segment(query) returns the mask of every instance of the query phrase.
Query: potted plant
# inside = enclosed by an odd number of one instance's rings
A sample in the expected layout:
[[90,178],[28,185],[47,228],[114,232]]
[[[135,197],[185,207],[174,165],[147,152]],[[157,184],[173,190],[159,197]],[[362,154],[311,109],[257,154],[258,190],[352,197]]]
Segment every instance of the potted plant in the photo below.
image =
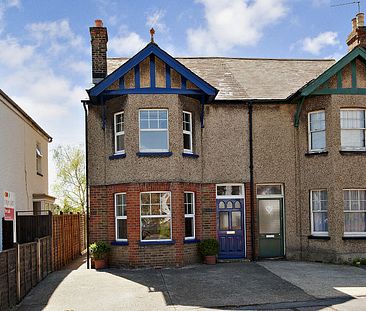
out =
[[89,246],[89,250],[92,258],[94,261],[95,269],[102,269],[106,267],[106,261],[108,254],[109,253],[111,249],[109,245],[104,242],[95,242]]
[[218,250],[219,246],[218,241],[215,239],[206,239],[199,243],[198,249],[200,253],[204,258],[204,263],[209,264],[216,264],[216,255],[218,254]]

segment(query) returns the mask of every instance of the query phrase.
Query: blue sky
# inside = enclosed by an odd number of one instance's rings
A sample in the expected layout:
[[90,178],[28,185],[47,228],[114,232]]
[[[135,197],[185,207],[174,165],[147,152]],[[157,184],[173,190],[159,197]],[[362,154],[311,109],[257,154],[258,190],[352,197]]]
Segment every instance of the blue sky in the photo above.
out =
[[[347,52],[345,40],[351,29],[351,20],[357,12],[357,6],[353,5],[331,8],[332,4],[351,2],[347,0],[216,0],[122,0],[118,1],[96,0],[85,1],[25,0],[0,0],[0,87],[33,117],[54,139],[50,149],[60,144],[83,144],[83,111],[80,100],[85,97],[85,89],[91,87],[89,26],[93,25],[95,19],[102,19],[108,30],[109,37],[108,56],[131,56],[144,46],[149,41],[149,30],[153,25],[156,31],[155,39],[158,44],[174,56],[203,56],[207,55],[242,57],[287,58],[339,58]],[[54,178],[54,166],[50,160],[50,183]]]

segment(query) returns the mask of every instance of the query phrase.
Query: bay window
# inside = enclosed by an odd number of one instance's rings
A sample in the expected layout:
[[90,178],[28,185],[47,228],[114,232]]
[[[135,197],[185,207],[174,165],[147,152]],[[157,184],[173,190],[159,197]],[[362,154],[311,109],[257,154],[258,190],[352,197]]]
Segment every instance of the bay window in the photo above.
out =
[[366,150],[365,139],[365,132],[366,128],[365,121],[365,109],[341,109],[340,113],[341,127],[341,146],[344,151],[348,149],[353,150]]
[[326,190],[310,190],[311,213],[311,231],[313,235],[328,235],[328,199]]
[[366,235],[366,189],[346,189],[343,191],[344,207],[344,233],[347,237],[347,235]]
[[152,241],[171,240],[171,192],[145,192],[140,194],[140,204],[141,226],[141,241]]
[[320,152],[326,150],[326,141],[325,118],[325,110],[310,112],[308,115],[308,139],[309,145],[308,147],[310,152]]
[[194,193],[192,192],[185,192],[184,195],[184,199],[185,219],[185,238],[186,240],[195,238],[195,200]]
[[183,111],[183,136],[184,152],[187,153],[193,153],[192,133],[192,113],[190,112]]
[[140,139],[140,145],[139,147],[141,152],[169,152],[168,131],[168,109],[142,109],[139,111]]
[[124,139],[124,112],[119,112],[114,114],[114,143],[115,151],[114,149],[115,154],[122,154],[125,152]]
[[127,241],[127,221],[126,200],[126,193],[116,193],[115,196],[115,222],[116,241]]

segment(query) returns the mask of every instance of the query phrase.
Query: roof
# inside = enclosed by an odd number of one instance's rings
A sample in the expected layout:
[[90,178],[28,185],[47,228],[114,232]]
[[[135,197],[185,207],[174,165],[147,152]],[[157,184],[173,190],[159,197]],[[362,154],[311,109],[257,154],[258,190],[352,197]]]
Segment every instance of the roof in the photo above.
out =
[[52,141],[52,137],[37,124],[25,111],[8,96],[4,91],[0,89],[0,95],[5,98],[8,103],[12,106],[27,120],[41,133],[50,141]]
[[[283,100],[288,98],[311,81],[315,79],[335,63],[335,60],[308,59],[273,59],[251,58],[205,57],[180,57],[175,58],[193,72],[220,91],[215,100],[247,100],[252,99]],[[107,63],[108,69],[108,74],[112,72],[127,61],[129,58],[109,58]]]
[[[155,66],[155,61],[153,56],[157,57],[166,64],[167,68],[172,68],[184,78],[190,81],[199,89],[198,94],[206,94],[208,101],[212,101],[216,96],[219,91],[201,77],[193,72],[176,59],[160,48],[157,44],[150,42],[148,45],[131,58],[127,60],[93,87],[87,91],[90,98],[95,98],[103,92],[117,80],[123,77],[132,69],[137,69],[137,65],[143,61],[148,57],[150,57],[150,63],[151,81],[155,81],[156,71],[154,70]],[[155,87],[155,83],[153,83],[154,86],[148,89],[146,88],[141,88],[137,83],[136,88],[133,92],[137,91],[142,92],[153,93],[161,90]],[[169,87],[169,91],[179,92],[181,94],[188,94],[195,93],[197,96],[197,90],[188,90],[184,87],[180,90],[173,90]],[[109,94],[119,95],[131,92],[127,90],[119,90],[117,91],[109,92]],[[167,88],[166,88],[162,91],[167,92]],[[135,77],[139,77],[137,72]]]

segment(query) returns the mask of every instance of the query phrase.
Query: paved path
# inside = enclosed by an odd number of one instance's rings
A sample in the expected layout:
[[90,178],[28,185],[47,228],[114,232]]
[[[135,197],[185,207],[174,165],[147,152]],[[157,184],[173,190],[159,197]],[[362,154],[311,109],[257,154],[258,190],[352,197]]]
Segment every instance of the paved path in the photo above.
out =
[[[344,293],[337,295],[330,291],[323,295],[309,290],[309,286],[304,286],[306,280],[301,282],[293,276],[297,274],[291,269],[285,269],[282,263],[289,265],[295,263],[283,262],[243,263],[221,264],[214,266],[200,265],[174,269],[138,269],[134,270],[120,269],[108,269],[103,271],[87,270],[84,263],[77,262],[72,266],[51,274],[29,293],[18,308],[19,311],[37,311],[44,310],[67,311],[101,310],[105,311],[114,310],[164,310],[238,310],[360,310],[360,302],[366,311],[366,302],[361,296],[356,300]],[[311,275],[310,282],[318,282],[312,271],[308,266],[307,275]],[[298,273],[302,273],[303,266],[294,267]],[[328,272],[329,265],[320,265]],[[351,272],[345,269],[346,275]],[[366,271],[352,267],[358,271]],[[349,283],[339,283],[343,286]]]

